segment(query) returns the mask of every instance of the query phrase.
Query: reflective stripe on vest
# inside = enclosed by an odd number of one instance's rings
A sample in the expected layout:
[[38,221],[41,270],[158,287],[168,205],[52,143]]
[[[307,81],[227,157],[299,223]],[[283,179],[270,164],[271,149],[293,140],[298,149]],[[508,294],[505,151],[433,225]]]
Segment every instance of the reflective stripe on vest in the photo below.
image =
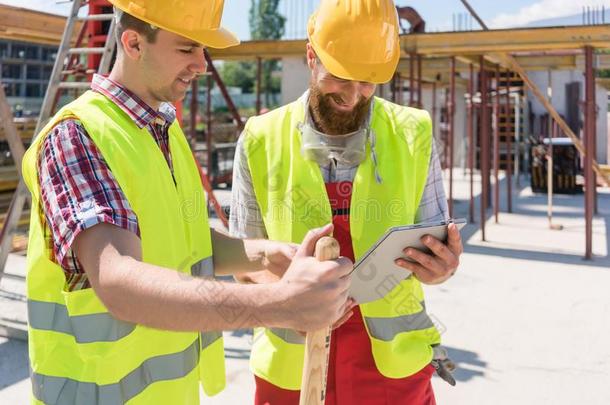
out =
[[[28,316],[29,326],[34,329],[58,332],[73,336],[78,343],[88,343],[111,342],[116,341],[130,334],[136,328],[135,324],[115,319],[108,313],[74,316],[70,317],[65,306],[60,304],[28,300]],[[222,337],[222,333],[214,331],[201,333],[202,349],[206,348]]]
[[[364,317],[363,319],[367,326],[370,336],[377,339],[388,342],[393,340],[399,333],[409,332],[428,329],[434,327],[434,324],[424,309],[422,311],[412,314],[386,318],[378,317]],[[422,307],[424,306],[422,302]]]
[[34,329],[53,331],[73,335],[77,343],[111,342],[116,341],[128,335],[135,329],[136,325],[115,319],[108,313],[104,313],[74,316],[69,316],[66,306],[56,303],[28,300],[28,314],[29,326]]
[[[397,334],[401,333],[427,329],[435,326],[425,310],[422,311],[412,314],[388,318],[374,317],[365,317],[363,318],[368,328],[371,337],[384,341],[392,341]],[[273,328],[268,329],[277,337],[288,343],[295,344],[304,344],[305,338],[297,332],[291,329]],[[424,301],[420,304],[424,307]]]
[[68,378],[48,376],[33,372],[32,378],[33,393],[35,398],[46,403],[60,405],[86,404],[91,405],[118,405],[123,404],[140,393],[151,384],[160,381],[179,379],[187,375],[197,366],[199,357],[199,341],[197,340],[182,352],[158,356],[147,360],[116,383],[112,384],[100,385],[93,383],[83,382]]
[[211,331],[209,332],[205,332],[200,334],[201,344],[201,348],[202,350],[210,346],[218,340],[222,338],[222,332],[216,331]]
[[288,343],[295,344],[305,344],[305,337],[295,331],[290,329],[276,328],[270,328],[269,330],[276,336],[284,341]]
[[[29,326],[34,329],[59,332],[73,336],[76,342],[81,343],[111,342],[116,341],[130,334],[136,328],[135,324],[115,319],[110,313],[102,313],[73,316],[69,316],[66,306],[57,303],[28,300],[28,316]],[[208,257],[196,263],[191,267],[191,271],[194,276],[213,276],[213,257]],[[202,348],[206,347],[223,335],[215,332],[201,334],[202,340]]]
[[196,263],[191,266],[191,275],[198,277],[214,277],[214,270],[213,257],[209,257],[204,259],[203,259]]

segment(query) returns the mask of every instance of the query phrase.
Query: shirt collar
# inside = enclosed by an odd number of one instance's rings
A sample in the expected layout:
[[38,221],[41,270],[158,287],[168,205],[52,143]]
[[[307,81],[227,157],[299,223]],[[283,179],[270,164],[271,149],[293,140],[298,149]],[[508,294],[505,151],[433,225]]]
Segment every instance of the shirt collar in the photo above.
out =
[[98,74],[94,74],[91,86],[91,89],[105,96],[111,100],[129,116],[139,128],[143,128],[154,122],[164,125],[171,125],[176,118],[176,109],[172,104],[165,102],[161,103],[158,111],[156,111],[135,94],[125,87],[107,77]]

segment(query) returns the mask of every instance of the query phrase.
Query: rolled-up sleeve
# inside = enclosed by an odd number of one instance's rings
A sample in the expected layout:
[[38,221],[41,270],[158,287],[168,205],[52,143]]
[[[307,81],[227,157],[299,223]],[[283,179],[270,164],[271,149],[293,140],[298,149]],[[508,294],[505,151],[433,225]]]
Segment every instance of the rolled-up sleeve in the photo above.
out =
[[416,222],[432,222],[445,220],[449,219],[449,214],[447,201],[443,181],[439,157],[433,141],[426,183],[416,215]]
[[233,169],[232,192],[230,209],[229,228],[229,232],[233,237],[242,238],[268,238],[260,209],[256,199],[253,185],[252,178],[248,164],[243,142],[244,134],[239,139],[236,148]]
[[99,223],[110,223],[139,235],[139,230],[137,217],[99,150],[89,136],[80,122],[75,120],[66,120],[56,126],[43,142],[38,161],[38,168],[41,197],[41,207],[50,232],[47,236],[51,243],[56,262],[63,268],[69,280],[71,273],[83,273],[72,251],[72,244],[79,233]]

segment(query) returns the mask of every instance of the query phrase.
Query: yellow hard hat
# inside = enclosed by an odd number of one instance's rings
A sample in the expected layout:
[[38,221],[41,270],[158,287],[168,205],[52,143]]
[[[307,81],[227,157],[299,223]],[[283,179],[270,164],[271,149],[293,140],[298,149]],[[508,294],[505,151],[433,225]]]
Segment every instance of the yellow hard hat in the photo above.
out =
[[329,72],[336,76],[344,79],[376,83],[385,83],[391,79],[396,69],[400,56],[399,33],[399,24],[395,6],[393,0],[322,0],[318,10],[310,17],[308,25],[308,38],[320,60]]
[[220,26],[224,3],[224,0],[207,0],[203,2],[198,0],[108,0],[117,8],[141,20],[160,28],[192,40],[203,45],[215,48],[225,48],[240,44],[239,40],[234,34]]

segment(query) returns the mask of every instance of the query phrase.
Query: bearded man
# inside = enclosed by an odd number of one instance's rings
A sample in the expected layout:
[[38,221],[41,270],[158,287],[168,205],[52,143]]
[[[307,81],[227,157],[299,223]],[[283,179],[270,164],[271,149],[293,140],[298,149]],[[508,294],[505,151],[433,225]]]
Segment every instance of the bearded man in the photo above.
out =
[[[235,157],[230,227],[233,236],[299,243],[309,229],[333,220],[335,238],[339,241],[342,255],[354,260],[360,258],[390,226],[449,219],[438,157],[433,147],[431,120],[427,112],[394,104],[374,96],[377,85],[391,80],[400,56],[396,8],[391,0],[322,0],[318,10],[309,19],[306,60],[311,73],[309,88],[297,101],[249,120],[239,141]],[[440,334],[426,312],[421,284],[439,284],[450,278],[457,268],[463,246],[457,228],[452,223],[449,227],[447,244],[428,236],[423,242],[433,251],[430,255],[410,248],[404,251],[413,261],[397,260],[395,264],[412,273],[389,292],[371,285],[381,293],[378,300],[357,306],[336,323],[331,339],[326,404],[394,404],[427,405],[435,403],[431,380],[434,369],[451,381],[441,361]],[[298,405],[304,354],[304,338],[297,331],[273,328],[256,330],[250,364],[256,380],[255,405]],[[265,283],[277,281],[277,276],[268,272],[241,276],[243,282]]]

